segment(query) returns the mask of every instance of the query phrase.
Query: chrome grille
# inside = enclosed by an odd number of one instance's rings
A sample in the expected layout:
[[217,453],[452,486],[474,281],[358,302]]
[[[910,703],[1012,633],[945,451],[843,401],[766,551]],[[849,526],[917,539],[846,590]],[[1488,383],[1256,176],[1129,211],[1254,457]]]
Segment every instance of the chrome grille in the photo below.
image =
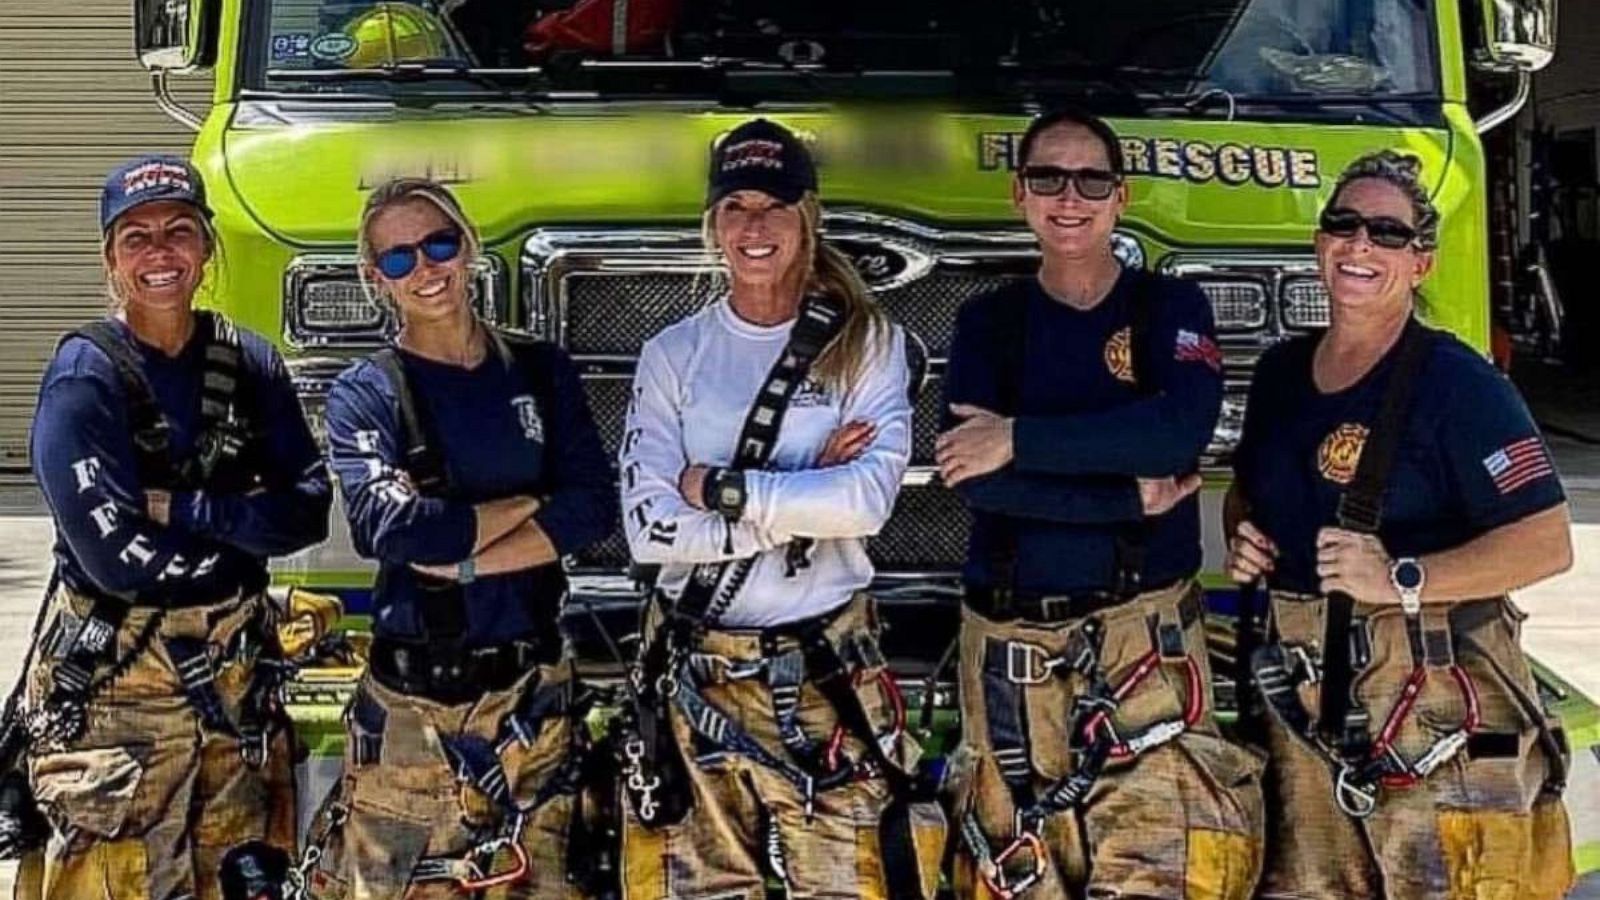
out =
[[582,377],[583,385],[608,459],[615,461],[620,444],[632,380],[632,374],[607,373]]
[[[545,229],[530,235],[523,252],[525,298],[533,329],[562,343],[572,355],[617,361],[635,358],[644,342],[661,329],[693,313],[724,288],[717,261],[703,250],[698,233],[689,230],[648,229],[590,232],[568,229]],[[1017,230],[974,233],[938,231],[866,214],[844,213],[828,217],[826,239],[854,262],[889,316],[923,338],[933,360],[942,360],[948,351],[956,313],[963,301],[1031,272],[1038,260],[1031,234]]]
[[568,351],[576,356],[636,357],[646,339],[694,312],[706,302],[721,279],[710,269],[697,272],[663,271],[641,272],[576,272],[565,278],[561,286],[564,297],[563,340]]

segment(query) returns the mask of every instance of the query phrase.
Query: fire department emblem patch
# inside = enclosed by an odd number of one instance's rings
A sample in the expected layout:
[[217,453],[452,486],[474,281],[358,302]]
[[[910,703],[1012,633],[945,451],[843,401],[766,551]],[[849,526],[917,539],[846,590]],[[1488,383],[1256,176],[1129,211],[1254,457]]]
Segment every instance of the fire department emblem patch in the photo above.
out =
[[1126,327],[1112,334],[1104,349],[1104,360],[1109,371],[1117,380],[1132,384],[1135,380],[1132,363],[1131,329]]
[[1347,423],[1339,426],[1324,439],[1318,451],[1318,466],[1320,474],[1326,479],[1341,485],[1348,485],[1354,478],[1369,431],[1365,425]]

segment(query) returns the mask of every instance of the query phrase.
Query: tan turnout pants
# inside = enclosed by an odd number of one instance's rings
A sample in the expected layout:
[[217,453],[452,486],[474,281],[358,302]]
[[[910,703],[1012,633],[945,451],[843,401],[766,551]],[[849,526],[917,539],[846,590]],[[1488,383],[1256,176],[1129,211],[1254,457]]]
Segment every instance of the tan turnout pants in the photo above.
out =
[[[573,722],[565,713],[544,718],[529,742],[504,738],[503,724],[528,691],[572,687],[570,662],[538,668],[508,689],[487,692],[475,702],[448,705],[391,690],[366,673],[347,712],[347,743],[342,784],[321,804],[307,836],[308,846],[317,846],[320,859],[309,879],[312,896],[321,900],[423,900],[469,896],[452,879],[427,875],[439,871],[424,860],[466,860],[474,848],[504,832],[510,813],[476,784],[459,781],[445,749],[445,742],[478,739],[491,745],[510,797],[519,809],[533,808],[526,818],[519,841],[530,863],[522,876],[471,895],[489,898],[575,898],[582,895],[567,881],[568,837],[576,802],[573,793],[562,792],[535,807],[535,799],[572,754]],[[502,847],[480,864],[478,875],[487,879],[513,872],[519,867],[516,852]]]
[[[646,829],[629,812],[624,827],[624,889],[627,900],[764,897],[767,874],[782,880],[790,898],[883,898],[887,891],[879,827],[891,797],[883,777],[861,780],[818,792],[809,817],[800,790],[779,772],[743,755],[721,752],[697,739],[675,706],[668,716],[688,773],[693,800],[691,811],[677,824]],[[706,678],[700,688],[705,698],[776,757],[785,757],[769,687],[761,675],[739,676],[763,658],[759,631],[711,630],[697,649]],[[944,818],[934,803],[912,806],[912,836],[923,896],[934,896],[945,835]],[[871,599],[859,593],[825,630],[848,663],[853,655],[842,650],[852,644],[875,655],[879,625]],[[890,701],[880,687],[881,664],[856,670],[857,690],[878,735],[892,730]],[[838,719],[832,706],[809,682],[801,687],[796,721],[813,738],[830,735]],[[901,733],[893,755],[910,768],[916,761],[915,741]],[[854,760],[864,756],[864,748],[852,734],[844,739],[843,753]],[[652,633],[654,615],[647,617],[645,634]]]
[[[295,795],[289,730],[277,729],[264,764],[254,769],[242,759],[238,739],[205,729],[184,693],[166,639],[203,638],[221,702],[231,721],[238,722],[239,704],[252,680],[261,644],[238,640],[270,616],[264,596],[254,595],[208,605],[161,611],[147,607],[134,607],[116,633],[116,657],[125,658],[154,615],[162,617],[146,647],[88,704],[86,732],[68,747],[30,754],[29,771],[33,791],[55,830],[46,847],[23,858],[15,889],[17,900],[213,900],[220,897],[218,869],[226,850],[249,839],[263,840],[293,853]],[[86,616],[93,602],[62,587],[51,599],[45,637]],[[56,658],[39,651],[27,681],[27,710],[37,710],[49,694]]]
[[[1544,789],[1553,762],[1539,741],[1537,688],[1519,642],[1521,614],[1508,599],[1478,601],[1465,626],[1460,612],[1425,606],[1421,620],[1424,630],[1450,638],[1428,665],[1428,676],[1393,745],[1402,758],[1414,762],[1464,721],[1466,697],[1443,662],[1453,658],[1472,681],[1481,713],[1481,724],[1469,745],[1416,786],[1381,789],[1375,811],[1367,818],[1350,817],[1335,804],[1333,771],[1327,761],[1269,716],[1269,851],[1262,896],[1280,898],[1387,898],[1391,900],[1551,900],[1564,896],[1574,880],[1567,815],[1559,797]],[[1357,604],[1353,630],[1365,630],[1372,660],[1353,677],[1353,694],[1370,714],[1373,734],[1381,729],[1414,666],[1401,610]],[[1326,603],[1319,597],[1274,593],[1271,617],[1278,639],[1320,658]],[[1314,718],[1320,703],[1320,684],[1302,684],[1298,698]],[[1532,698],[1533,710],[1518,698]]]
[[[1022,895],[1029,900],[1063,900],[1068,897],[1215,898],[1230,900],[1250,897],[1260,869],[1262,850],[1261,760],[1250,751],[1221,738],[1213,719],[1208,664],[1198,586],[1186,582],[1168,590],[1149,592],[1094,616],[1053,624],[993,621],[965,608],[960,647],[960,699],[964,741],[955,758],[957,816],[973,815],[996,856],[1016,837],[1016,807],[992,741],[983,671],[991,647],[1020,646],[1012,684],[1020,696],[1032,788],[1039,793],[1074,769],[1076,755],[1069,747],[1074,701],[1089,689],[1081,674],[1045,673],[1041,661],[1077,653],[1085,621],[1098,620],[1104,635],[1100,663],[1114,687],[1157,647],[1160,631],[1183,638],[1124,698],[1111,717],[1117,733],[1129,738],[1157,723],[1182,719],[1191,702],[1200,703],[1198,721],[1171,740],[1127,760],[1110,760],[1080,807],[1048,816],[1042,827],[1043,877]],[[957,896],[993,898],[967,842],[959,844],[954,875]],[[1011,886],[1034,870],[1036,854],[1022,850],[1003,867]],[[1199,698],[1194,698],[1186,656],[1198,669]]]

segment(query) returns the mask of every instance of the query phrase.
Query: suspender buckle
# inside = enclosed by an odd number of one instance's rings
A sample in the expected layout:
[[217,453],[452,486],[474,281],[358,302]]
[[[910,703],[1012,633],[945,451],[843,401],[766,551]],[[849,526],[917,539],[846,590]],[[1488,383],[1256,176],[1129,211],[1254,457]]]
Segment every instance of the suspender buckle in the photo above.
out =
[[1007,653],[1006,661],[1007,679],[1015,684],[1028,685],[1042,684],[1051,678],[1059,661],[1048,656],[1042,648],[1032,644],[1016,641],[1008,641],[1006,645]]

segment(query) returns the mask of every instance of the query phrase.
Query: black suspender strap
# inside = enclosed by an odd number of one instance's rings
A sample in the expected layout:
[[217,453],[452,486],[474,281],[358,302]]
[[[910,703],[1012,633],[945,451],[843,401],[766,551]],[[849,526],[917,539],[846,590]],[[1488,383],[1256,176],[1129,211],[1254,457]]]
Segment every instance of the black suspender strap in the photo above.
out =
[[141,357],[109,320],[99,320],[85,325],[70,334],[87,340],[109,358],[115,369],[123,391],[140,480],[154,489],[176,487],[178,476],[171,452],[171,426],[160,408],[150,384],[143,372]]
[[[1407,323],[1393,352],[1396,357],[1379,411],[1365,442],[1352,482],[1340,498],[1336,517],[1340,528],[1366,534],[1377,534],[1381,526],[1383,503],[1394,458],[1402,437],[1417,379],[1432,343],[1431,333],[1414,319]],[[1323,674],[1319,727],[1336,747],[1347,747],[1365,742],[1365,711],[1358,712],[1351,723],[1346,720],[1352,715],[1352,634],[1353,598],[1339,591],[1326,597],[1326,622],[1322,658]]]
[[425,496],[447,496],[450,491],[449,478],[442,451],[434,439],[435,432],[432,420],[424,404],[420,403],[415,385],[398,350],[387,346],[374,354],[373,361],[383,372],[396,394],[404,440],[403,453],[406,471],[418,492]]
[[[1152,355],[1149,346],[1154,301],[1153,294],[1154,276],[1141,270],[1132,270],[1130,274],[1134,279],[1130,313],[1130,353],[1137,394],[1142,398],[1154,395]],[[1153,530],[1151,520],[1142,517],[1122,526],[1114,540],[1114,567],[1112,591],[1120,596],[1131,597],[1139,593]]]
[[868,756],[876,765],[890,788],[892,800],[880,819],[880,845],[889,900],[917,900],[923,896],[912,822],[912,803],[926,799],[917,796],[917,781],[888,756],[853,684],[853,675],[828,637],[823,623],[819,622],[801,636],[806,671],[818,691],[829,702],[843,727],[865,745]]
[[[373,359],[395,391],[404,439],[403,454],[405,470],[419,494],[432,497],[448,497],[452,488],[442,450],[432,418],[399,351],[391,346],[374,353]],[[419,589],[418,611],[427,640],[450,643],[459,641],[464,634],[467,626],[462,586],[458,582],[434,579],[419,575],[414,578]],[[378,589],[383,590],[384,574],[380,571]]]
[[[997,412],[1014,417],[1020,413],[1026,354],[1026,324],[1029,293],[1018,291],[998,301],[991,323],[989,357],[996,364]],[[997,514],[991,526],[987,557],[995,597],[996,613],[1003,616],[1015,586],[1018,537],[1016,519]]]
[[196,312],[196,326],[204,343],[200,411],[201,425],[192,455],[178,460],[172,451],[172,429],[143,370],[142,358],[122,333],[108,320],[93,321],[68,334],[89,341],[111,360],[124,395],[140,479],[148,487],[170,489],[209,486],[229,476],[239,476],[238,466],[247,449],[249,424],[239,399],[246,386],[243,371],[241,341],[236,327],[223,316],[207,311]]
[[1031,753],[1023,692],[1013,680],[1013,670],[1017,667],[1013,660],[1014,650],[1012,641],[991,636],[986,638],[980,678],[989,742],[1002,779],[1009,787],[1018,810],[1031,808],[1036,803],[1032,780]]

